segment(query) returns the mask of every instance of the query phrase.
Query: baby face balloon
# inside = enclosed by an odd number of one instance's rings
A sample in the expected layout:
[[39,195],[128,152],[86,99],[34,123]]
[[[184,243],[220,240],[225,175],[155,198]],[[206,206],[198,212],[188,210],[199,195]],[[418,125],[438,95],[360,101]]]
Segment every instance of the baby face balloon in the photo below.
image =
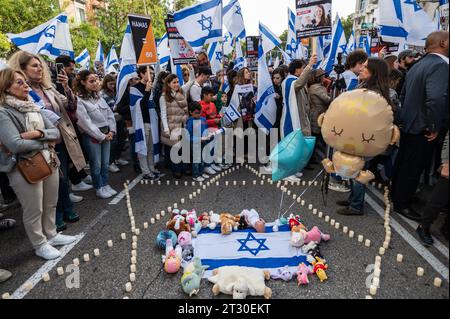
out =
[[345,178],[354,178],[362,183],[367,183],[374,178],[373,174],[369,171],[362,172],[364,165],[364,161],[363,157],[374,157],[384,152],[388,146],[396,143],[399,139],[400,134],[398,129],[393,123],[393,112],[391,107],[383,97],[375,92],[363,89],[358,89],[343,94],[333,101],[326,113],[319,116],[319,124],[321,127],[322,135],[326,143],[335,149],[332,162],[327,159],[324,160],[323,164],[328,173],[336,173]]
[[393,123],[393,112],[391,107],[382,96],[372,91],[362,89],[358,89],[343,94],[333,101],[328,110],[319,120],[322,130],[322,134],[325,142],[336,150],[346,154],[364,157],[374,157],[384,152],[389,145],[395,144],[398,139],[398,129]]

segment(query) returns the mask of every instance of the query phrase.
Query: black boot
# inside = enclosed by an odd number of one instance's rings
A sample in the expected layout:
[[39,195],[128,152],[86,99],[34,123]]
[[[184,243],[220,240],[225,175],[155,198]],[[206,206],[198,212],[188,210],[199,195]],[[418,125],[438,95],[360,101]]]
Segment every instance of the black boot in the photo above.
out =
[[434,243],[434,241],[432,237],[431,238],[430,227],[419,225],[419,226],[416,231],[423,243],[428,246],[432,246]]

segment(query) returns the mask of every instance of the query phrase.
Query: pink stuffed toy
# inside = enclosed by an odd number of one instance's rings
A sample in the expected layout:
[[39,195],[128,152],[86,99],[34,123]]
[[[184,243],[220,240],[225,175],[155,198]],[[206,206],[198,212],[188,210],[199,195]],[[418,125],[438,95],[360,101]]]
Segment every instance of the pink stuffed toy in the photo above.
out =
[[197,214],[195,210],[191,210],[193,211],[188,212],[186,216],[186,222],[192,227],[194,227],[197,219]]
[[185,231],[182,231],[178,236],[178,244],[183,248],[188,247],[186,246],[192,245],[192,237],[190,233]]
[[297,274],[298,286],[303,285],[307,285],[309,284],[309,280],[308,275],[310,275],[312,273],[310,269],[303,263],[302,263],[298,266],[297,270]]
[[304,232],[304,244],[310,244],[308,243],[313,242],[320,243],[322,240],[325,241],[325,242],[330,240],[330,236],[329,234],[325,234],[320,231],[318,227],[314,226],[310,231],[306,232]]

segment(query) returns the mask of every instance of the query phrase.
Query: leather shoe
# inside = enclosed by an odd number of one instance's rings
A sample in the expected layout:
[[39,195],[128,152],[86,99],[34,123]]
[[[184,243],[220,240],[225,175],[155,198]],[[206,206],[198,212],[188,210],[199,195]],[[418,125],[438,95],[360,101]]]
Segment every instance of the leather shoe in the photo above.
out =
[[422,218],[421,215],[420,215],[412,209],[410,208],[405,208],[407,209],[397,210],[395,212],[409,219],[416,221],[421,221]]
[[434,244],[434,241],[431,235],[429,228],[427,228],[421,225],[420,224],[416,231],[419,237],[424,244],[430,246]]
[[339,200],[341,201],[337,201],[336,204],[339,206],[345,207],[349,207],[350,206],[350,202],[347,200]]
[[347,216],[360,216],[364,215],[364,212],[362,211],[358,211],[354,210],[349,207],[345,207],[338,210],[337,209],[337,214]]

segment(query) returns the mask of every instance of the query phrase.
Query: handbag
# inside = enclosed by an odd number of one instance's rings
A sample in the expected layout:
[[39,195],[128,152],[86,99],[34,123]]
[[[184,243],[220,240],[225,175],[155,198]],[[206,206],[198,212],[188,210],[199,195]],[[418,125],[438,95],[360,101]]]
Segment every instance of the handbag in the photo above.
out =
[[17,168],[22,175],[25,180],[30,184],[36,184],[40,182],[45,180],[52,175],[53,172],[52,169],[45,158],[41,152],[37,152],[36,154],[30,157],[21,157],[17,163]]

